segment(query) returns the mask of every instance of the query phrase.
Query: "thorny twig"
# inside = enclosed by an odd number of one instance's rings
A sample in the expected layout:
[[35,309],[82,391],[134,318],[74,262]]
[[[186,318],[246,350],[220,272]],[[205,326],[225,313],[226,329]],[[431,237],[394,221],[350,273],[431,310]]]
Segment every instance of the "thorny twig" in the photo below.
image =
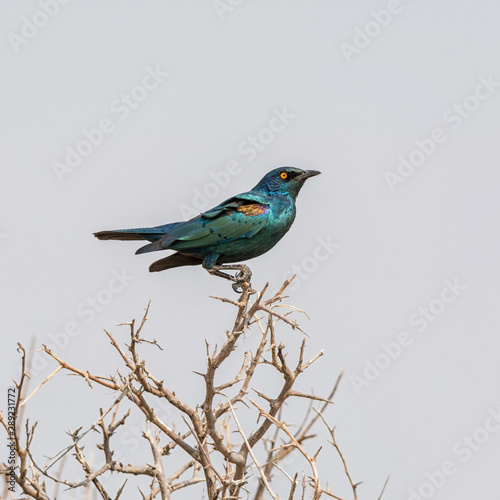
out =
[[[328,398],[294,390],[296,379],[321,356],[323,351],[305,362],[305,339],[298,350],[298,362],[292,367],[288,361],[284,345],[277,340],[276,323],[280,321],[302,332],[300,326],[289,315],[302,310],[282,303],[285,291],[293,279],[284,282],[283,286],[270,299],[263,299],[269,285],[260,292],[252,304],[250,283],[241,283],[242,293],[238,300],[216,298],[237,308],[236,318],[221,347],[212,349],[206,342],[206,372],[197,374],[203,376],[205,395],[201,406],[193,407],[151,372],[138,352],[141,345],[149,344],[161,349],[157,341],[143,338],[142,333],[149,311],[149,303],[138,327],[134,321],[121,324],[130,328],[130,343],[121,345],[109,331],[104,332],[124,365],[124,371],[111,376],[100,376],[69,364],[45,346],[42,350],[57,362],[57,368],[21,403],[21,395],[26,375],[24,350],[21,345],[23,368],[18,388],[17,410],[58,372],[63,371],[83,378],[91,388],[99,386],[119,393],[106,411],[101,410],[98,420],[83,432],[79,429],[71,434],[72,443],[55,455],[43,466],[37,464],[30,450],[36,426],[26,425],[26,449],[21,448],[17,435],[18,474],[15,479],[28,497],[40,500],[50,500],[41,478],[72,488],[89,488],[92,484],[103,499],[112,499],[103,484],[102,476],[109,471],[125,475],[150,478],[149,493],[140,493],[145,500],[151,500],[158,495],[168,500],[175,491],[204,482],[208,500],[225,500],[241,498],[251,470],[255,465],[261,477],[254,500],[261,500],[264,487],[273,498],[279,498],[271,489],[272,469],[280,470],[292,484],[286,494],[292,500],[302,484],[301,495],[304,499],[307,486],[313,487],[313,499],[319,499],[322,493],[337,499],[329,490],[322,490],[316,462],[320,450],[311,455],[304,447],[304,442],[312,437],[310,430],[331,402],[341,378],[341,374]],[[153,459],[151,465],[129,465],[116,460],[111,439],[124,426],[132,410],[141,412],[146,423],[143,437],[148,444]],[[240,367],[232,378],[216,383],[220,368],[235,351],[237,344],[253,324],[258,324],[261,336],[255,351],[244,351]],[[282,418],[284,405],[289,398],[308,399],[312,405],[316,400],[323,405],[315,415],[311,415],[311,406],[297,431],[293,434]],[[263,393],[252,387],[254,377],[260,366],[268,365],[282,378],[281,388],[273,395]],[[49,470],[72,450],[84,473],[84,479],[78,482],[64,481],[59,473],[51,474]],[[297,448],[310,464],[312,475],[309,479],[289,475],[278,463]],[[104,464],[95,470],[86,458],[81,443],[92,430],[101,433],[102,443],[97,445],[103,455]],[[238,416],[238,404],[252,403],[265,418],[253,430],[245,431]],[[185,424],[185,430],[180,432],[163,421],[155,411],[153,401],[165,401],[183,417],[176,424]],[[177,448],[188,456],[188,461],[173,474],[165,474],[164,459]],[[266,409],[258,405],[247,396],[251,389],[268,404]],[[119,418],[119,407],[122,400],[131,402],[131,408]],[[232,425],[236,427],[242,441],[238,444],[230,441]],[[279,430],[287,436],[285,443],[276,447]],[[115,495],[115,500],[123,494],[126,480]],[[277,432],[269,439],[267,435],[273,425]],[[258,457],[263,450],[266,458],[260,464]],[[286,314],[277,313],[277,307],[288,309]],[[7,431],[6,422],[0,413],[0,422]],[[191,478],[181,479],[191,469]],[[264,357],[264,352],[270,352],[270,360]],[[345,472],[352,483],[346,466]]]

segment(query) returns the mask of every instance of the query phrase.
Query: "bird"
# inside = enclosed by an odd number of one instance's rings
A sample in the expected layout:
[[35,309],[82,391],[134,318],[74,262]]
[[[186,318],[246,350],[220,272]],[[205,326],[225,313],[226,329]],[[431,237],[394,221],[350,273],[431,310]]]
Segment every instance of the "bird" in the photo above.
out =
[[[149,268],[149,272],[157,272],[178,267],[200,265],[211,274],[233,281],[233,290],[238,291],[242,281],[250,281],[251,273],[248,266],[240,263],[262,255],[272,249],[289,230],[296,217],[296,199],[306,180],[321,173],[316,170],[305,170],[288,166],[274,169],[269,172],[249,191],[233,196],[220,204],[188,220],[151,227],[100,231],[93,234],[100,240],[145,240],[150,242],[137,250],[136,255],[163,250],[174,250],[175,253],[154,262]],[[224,272],[228,270],[240,271],[234,275]]]

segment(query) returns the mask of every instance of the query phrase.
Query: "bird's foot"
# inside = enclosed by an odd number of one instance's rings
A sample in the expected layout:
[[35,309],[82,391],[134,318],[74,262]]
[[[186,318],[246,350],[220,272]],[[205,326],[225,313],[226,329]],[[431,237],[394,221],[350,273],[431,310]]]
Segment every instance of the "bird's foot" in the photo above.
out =
[[[243,293],[245,288],[244,284],[248,284],[250,294],[254,294],[257,292],[251,288],[251,281],[252,273],[247,265],[242,264],[240,265],[222,265],[214,266],[210,269],[207,269],[210,274],[221,277],[234,282],[232,285],[233,290],[237,293]],[[234,276],[222,271],[227,271],[229,270],[234,270],[238,271]]]
[[235,283],[231,284],[233,289],[236,293],[243,293],[244,289],[243,283],[247,283],[249,286],[249,294],[251,295],[257,293],[251,286],[251,281],[252,273],[248,266],[244,265],[241,265],[241,269],[234,277]]

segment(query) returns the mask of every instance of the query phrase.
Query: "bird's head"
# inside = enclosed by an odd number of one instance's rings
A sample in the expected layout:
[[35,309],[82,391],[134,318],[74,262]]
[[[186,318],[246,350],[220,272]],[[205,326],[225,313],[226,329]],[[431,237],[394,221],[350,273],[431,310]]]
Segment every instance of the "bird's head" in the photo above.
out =
[[281,167],[271,171],[264,176],[254,189],[260,190],[264,190],[269,193],[274,194],[290,195],[294,198],[296,198],[305,181],[309,178],[320,174],[321,172],[314,170],[303,170],[293,167]]

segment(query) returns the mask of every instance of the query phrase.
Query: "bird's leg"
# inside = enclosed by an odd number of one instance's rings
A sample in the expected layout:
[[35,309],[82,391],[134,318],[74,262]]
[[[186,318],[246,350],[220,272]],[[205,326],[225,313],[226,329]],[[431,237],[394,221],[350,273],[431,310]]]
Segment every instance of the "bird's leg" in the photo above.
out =
[[[238,265],[216,265],[206,270],[211,274],[234,282],[232,286],[237,293],[241,293],[243,290],[241,284],[246,282],[250,285],[252,274],[248,266],[242,264]],[[226,271],[228,270],[233,270],[238,271],[234,276],[222,271]],[[251,289],[251,293],[255,293],[255,291]]]
[[235,277],[231,275],[221,271],[222,269],[227,270],[234,270],[234,266],[217,265],[219,266],[214,266],[211,268],[207,268],[207,271],[212,275],[224,278],[231,281],[235,281]]

